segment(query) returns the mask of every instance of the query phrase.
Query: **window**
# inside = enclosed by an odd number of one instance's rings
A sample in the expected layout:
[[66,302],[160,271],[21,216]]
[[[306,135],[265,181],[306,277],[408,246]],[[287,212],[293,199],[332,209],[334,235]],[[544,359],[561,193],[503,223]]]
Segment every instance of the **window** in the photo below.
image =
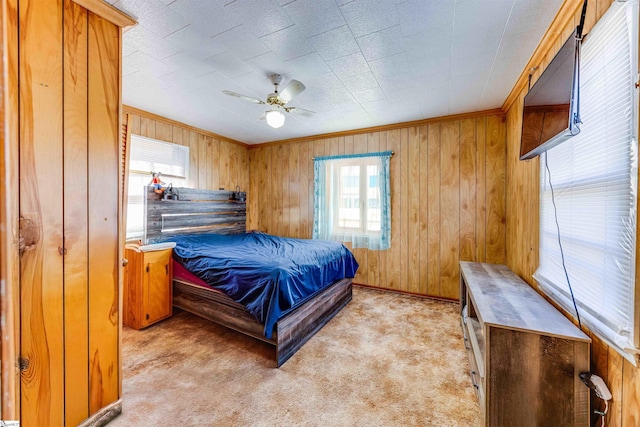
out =
[[351,242],[355,248],[362,247],[372,249],[388,249],[390,245],[390,223],[389,160],[391,152],[356,155],[321,157],[314,160],[315,193],[314,200],[314,238]]
[[337,220],[337,224],[334,224],[334,234],[378,235],[381,230],[380,188],[377,183],[379,173],[378,160],[374,158],[359,158],[357,159],[349,159],[348,165],[338,165],[333,168],[334,174],[334,182],[339,183],[336,188],[339,202],[334,207],[335,211],[334,216]]
[[635,264],[637,171],[636,98],[634,87],[636,73],[637,31],[636,22],[638,14],[636,2],[622,3],[615,2],[588,36],[582,47],[580,87],[582,124],[580,133],[562,144],[548,151],[541,159],[541,183],[540,266],[534,276],[544,291],[571,313],[575,312],[562,262],[563,255],[581,321],[632,362],[639,343],[636,337],[638,325],[634,324],[635,296]]
[[127,216],[127,229],[126,233],[127,239],[138,239],[143,237],[144,217],[144,188],[150,184],[152,177],[152,172],[160,172],[160,178],[167,185],[171,184],[176,187],[187,186],[189,170],[189,147],[164,142],[132,134],[130,150]]

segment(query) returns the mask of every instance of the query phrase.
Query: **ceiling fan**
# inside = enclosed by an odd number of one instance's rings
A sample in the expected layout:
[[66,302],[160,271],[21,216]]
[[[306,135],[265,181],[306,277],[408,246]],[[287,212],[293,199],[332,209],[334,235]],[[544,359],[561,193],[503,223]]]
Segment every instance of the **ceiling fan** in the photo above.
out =
[[315,114],[315,112],[295,107],[287,107],[286,104],[303,91],[305,90],[305,86],[300,82],[293,79],[279,92],[278,88],[283,78],[281,74],[270,74],[269,78],[274,87],[274,93],[269,94],[266,101],[226,90],[223,91],[224,94],[232,96],[251,102],[258,104],[266,104],[271,105],[274,109],[266,111],[263,115],[259,117],[260,120],[265,119],[269,125],[274,128],[279,128],[284,124],[285,116],[281,110],[286,112],[308,116]]

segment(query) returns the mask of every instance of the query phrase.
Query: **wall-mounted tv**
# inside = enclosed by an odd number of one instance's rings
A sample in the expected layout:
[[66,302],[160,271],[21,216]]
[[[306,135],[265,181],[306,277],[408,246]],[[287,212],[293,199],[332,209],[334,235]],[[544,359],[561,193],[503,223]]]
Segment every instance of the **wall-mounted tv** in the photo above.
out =
[[531,159],[579,133],[579,51],[580,43],[574,31],[533,86],[531,87],[524,100],[522,133],[521,138],[520,160]]

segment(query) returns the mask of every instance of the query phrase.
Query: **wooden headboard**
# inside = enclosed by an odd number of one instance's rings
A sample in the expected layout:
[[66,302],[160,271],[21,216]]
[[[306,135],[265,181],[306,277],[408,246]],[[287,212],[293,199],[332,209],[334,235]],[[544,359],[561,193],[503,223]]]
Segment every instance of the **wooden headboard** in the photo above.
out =
[[147,187],[145,200],[144,239],[145,244],[163,241],[169,235],[209,232],[220,234],[238,234],[246,232],[246,193],[220,190],[205,190],[186,188],[173,188],[173,192],[177,195],[177,200],[163,200],[163,195],[155,193],[151,187]]

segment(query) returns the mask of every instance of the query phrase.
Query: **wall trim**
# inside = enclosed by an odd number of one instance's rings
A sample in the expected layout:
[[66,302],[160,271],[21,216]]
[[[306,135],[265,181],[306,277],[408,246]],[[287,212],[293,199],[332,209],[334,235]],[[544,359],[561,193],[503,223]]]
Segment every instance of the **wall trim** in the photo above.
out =
[[383,288],[366,284],[357,283],[353,282],[352,285],[354,286],[386,293],[393,293],[424,299],[454,304],[459,304],[460,301],[457,299],[453,299],[436,296],[395,289]]
[[216,139],[233,143],[249,149],[261,148],[276,145],[309,141],[320,139],[332,138],[367,133],[378,132],[443,122],[495,115],[506,119],[506,113],[500,108],[452,115],[406,122],[342,131],[330,133],[312,135],[288,139],[272,141],[255,144],[249,144],[227,137],[171,119],[134,107],[122,104],[122,109],[123,113],[135,114],[150,119],[185,128]]
[[74,0],[72,1],[97,15],[122,28],[125,28],[133,26],[137,24],[136,20],[135,20],[123,12],[102,0]]
[[506,117],[505,112],[499,108],[493,109],[452,115],[406,122],[349,130],[330,133],[320,134],[301,137],[267,142],[258,144],[246,145],[250,149],[259,148],[283,144],[305,142],[320,139],[326,139],[359,134],[385,131],[410,127],[414,127],[429,124],[473,118],[494,115],[501,116],[504,120]]
[[250,145],[240,141],[236,140],[196,127],[171,119],[130,106],[122,104],[122,109],[124,113],[134,114],[154,120],[163,122],[174,126],[178,126],[216,139],[225,141],[239,145],[245,148],[251,147]]
[[107,425],[111,421],[119,415],[122,411],[122,399],[118,399],[118,400],[102,408],[91,416],[79,424],[78,427],[99,427]]
[[0,39],[2,63],[0,77],[3,92],[0,96],[1,105],[2,134],[0,138],[2,145],[0,156],[0,190],[5,197],[0,209],[0,331],[1,335],[0,340],[0,419],[9,420],[19,420],[21,408],[21,379],[17,366],[17,361],[21,351],[20,298],[19,227],[19,110],[18,39],[18,0],[7,0],[0,5],[0,29],[3,35]]
[[550,25],[547,29],[536,49],[524,68],[515,84],[504,102],[501,109],[506,113],[520,95],[528,82],[529,71],[532,67],[537,66],[538,68],[534,73],[540,73],[546,68],[540,66],[546,55],[551,51],[553,44],[557,41],[557,37],[561,34],[570,21],[574,19],[574,15],[582,8],[583,0],[565,0],[563,4]]

